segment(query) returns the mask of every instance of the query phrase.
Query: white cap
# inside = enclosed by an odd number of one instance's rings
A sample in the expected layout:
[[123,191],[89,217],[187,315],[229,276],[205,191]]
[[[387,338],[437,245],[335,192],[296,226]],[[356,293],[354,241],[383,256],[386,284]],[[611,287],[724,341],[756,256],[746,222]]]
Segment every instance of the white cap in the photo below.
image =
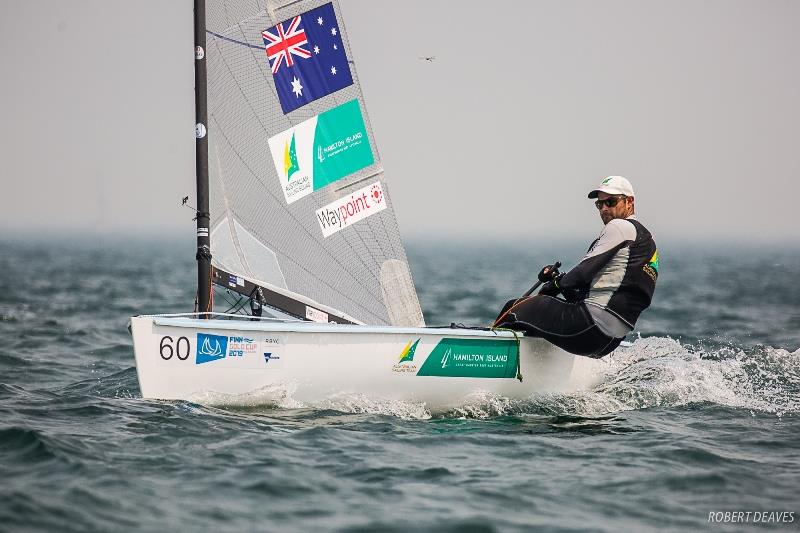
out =
[[634,192],[631,183],[625,177],[619,176],[607,176],[602,181],[599,187],[591,191],[588,195],[590,199],[598,197],[598,192],[603,192],[612,195],[623,195],[629,197],[634,197]]

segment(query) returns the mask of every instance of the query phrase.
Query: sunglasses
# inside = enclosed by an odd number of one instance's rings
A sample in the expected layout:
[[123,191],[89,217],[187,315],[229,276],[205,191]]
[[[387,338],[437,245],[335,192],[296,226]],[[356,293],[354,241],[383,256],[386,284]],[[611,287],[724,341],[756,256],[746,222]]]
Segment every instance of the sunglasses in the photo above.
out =
[[622,196],[620,197],[611,197],[604,200],[596,200],[595,205],[598,209],[602,209],[603,205],[607,206],[607,207],[611,208],[615,207],[620,200],[623,200],[627,197]]

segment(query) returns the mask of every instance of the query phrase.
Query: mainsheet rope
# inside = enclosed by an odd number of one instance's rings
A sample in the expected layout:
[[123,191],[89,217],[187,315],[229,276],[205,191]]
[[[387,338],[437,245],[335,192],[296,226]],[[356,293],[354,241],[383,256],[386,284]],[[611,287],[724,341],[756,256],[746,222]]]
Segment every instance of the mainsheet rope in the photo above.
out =
[[490,331],[506,331],[511,332],[514,336],[517,345],[517,349],[516,378],[521,382],[523,381],[523,377],[521,373],[521,353],[522,353],[519,333],[513,329],[492,327]]

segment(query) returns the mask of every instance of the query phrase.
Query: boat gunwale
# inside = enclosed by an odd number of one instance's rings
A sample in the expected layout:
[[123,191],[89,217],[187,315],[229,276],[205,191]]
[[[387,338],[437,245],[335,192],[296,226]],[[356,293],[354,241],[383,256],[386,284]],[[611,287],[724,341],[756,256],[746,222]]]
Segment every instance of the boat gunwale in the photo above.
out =
[[369,334],[439,335],[444,336],[466,336],[492,338],[512,339],[524,337],[521,333],[508,330],[486,329],[474,329],[458,327],[413,327],[323,323],[300,321],[289,321],[280,319],[252,321],[243,317],[239,320],[200,319],[188,314],[177,314],[173,315],[138,315],[132,318],[147,318],[152,320],[154,325],[187,328],[256,331],[309,333],[346,333]]

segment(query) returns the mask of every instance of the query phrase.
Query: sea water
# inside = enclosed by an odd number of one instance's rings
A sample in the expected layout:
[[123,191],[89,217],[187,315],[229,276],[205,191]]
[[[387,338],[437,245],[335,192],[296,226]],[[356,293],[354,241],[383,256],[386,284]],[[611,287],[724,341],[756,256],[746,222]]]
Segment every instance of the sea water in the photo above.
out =
[[[573,394],[537,396],[523,401],[480,395],[450,412],[431,412],[426,406],[354,395],[335,396],[317,405],[303,405],[290,397],[266,403],[258,398],[209,404],[142,400],[139,392],[127,319],[134,314],[191,310],[195,277],[192,241],[105,239],[68,242],[3,238],[0,247],[0,530],[107,531],[116,530],[257,531],[607,531],[799,529],[800,509],[800,248],[769,246],[703,248],[682,243],[661,246],[661,274],[652,308],[643,314],[629,345],[615,352],[607,377],[593,389]],[[527,290],[540,266],[559,258],[568,265],[577,261],[586,242],[543,246],[473,243],[410,242],[409,259],[428,324],[488,324],[504,301]]]

